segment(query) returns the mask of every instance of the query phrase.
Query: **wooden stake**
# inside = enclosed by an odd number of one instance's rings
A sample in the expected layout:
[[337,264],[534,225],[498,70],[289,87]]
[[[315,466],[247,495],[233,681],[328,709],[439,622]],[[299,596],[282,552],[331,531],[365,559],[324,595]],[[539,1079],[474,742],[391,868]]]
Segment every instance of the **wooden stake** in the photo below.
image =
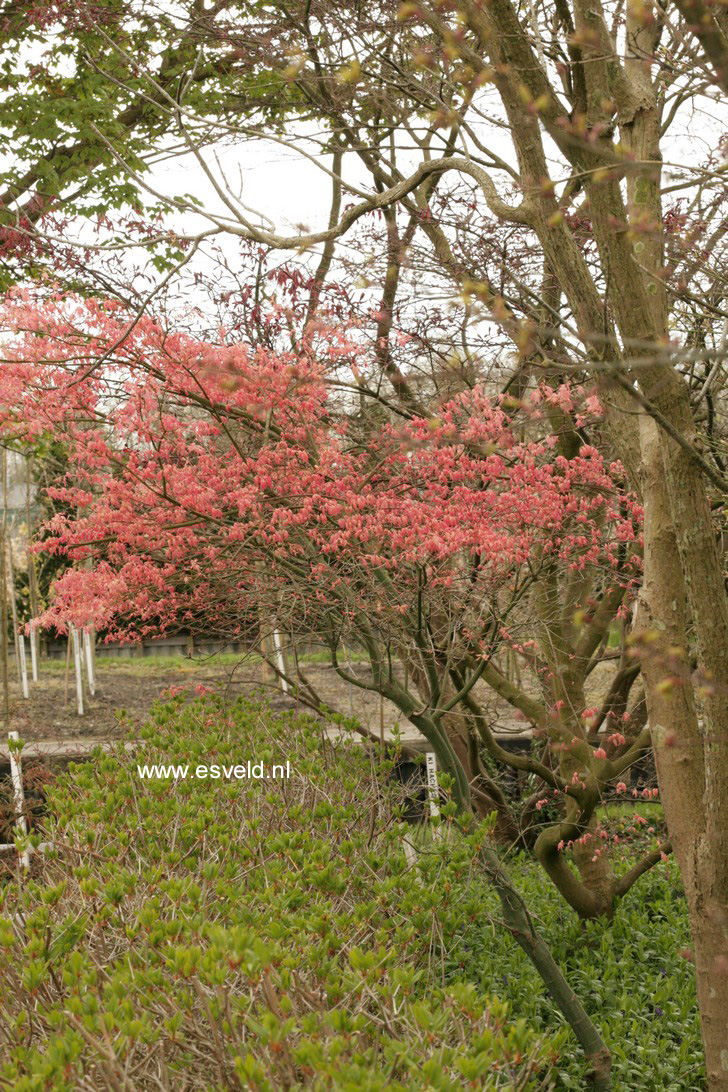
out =
[[262,602],[259,601],[257,607],[258,623],[259,643],[261,659],[261,681],[264,686],[275,680],[275,674],[271,666],[267,661],[271,651],[271,640],[267,631],[268,619],[265,613]]
[[[353,718],[354,713],[353,706],[353,684],[348,680],[348,693],[349,717]],[[348,646],[344,645],[347,666],[349,675],[353,674],[353,669]]]
[[[19,742],[19,736],[17,731],[12,731],[8,733],[11,774],[13,787],[16,824],[23,836],[27,838],[28,834],[28,829],[25,811],[25,803],[22,779],[22,772],[19,753],[14,750],[13,743]],[[27,844],[25,850],[21,853],[20,858],[23,868],[28,869],[30,861],[30,855]]]
[[71,646],[72,640],[70,628],[69,628],[67,640],[67,651],[66,664],[64,678],[64,707],[68,706],[68,696],[69,682],[70,664]]
[[85,656],[87,674],[90,696],[95,697],[95,681],[93,655],[91,637],[88,629],[83,629],[83,641]]
[[[436,756],[434,752],[426,752],[426,765],[430,818],[434,819],[439,817],[439,788],[437,776],[437,767]],[[433,829],[433,835],[438,838],[440,834],[439,826]]]
[[286,668],[283,653],[279,631],[275,627],[273,630],[273,641],[278,669],[281,674],[279,677],[281,688],[287,695],[289,691],[288,681],[284,678]]
[[38,680],[37,649],[37,632],[35,626],[31,623],[30,635],[29,639],[31,656],[31,661],[32,681],[37,684]]
[[[85,628],[84,633],[88,635],[87,666],[90,662],[90,667],[88,667],[88,673],[90,693],[92,697],[95,695],[95,674],[96,652],[96,627],[92,625]],[[93,571],[93,560],[90,555],[84,563],[87,570]],[[194,644],[192,640],[192,646],[191,651],[194,655]],[[84,647],[86,644],[86,637],[84,637]],[[143,641],[142,643],[142,652],[143,650]]]
[[16,666],[19,685],[22,685],[22,680],[20,660],[19,638],[17,608],[16,603],[14,569],[12,555],[12,542],[9,536],[5,536],[7,551],[7,592],[10,598],[13,626]]
[[71,631],[73,643],[74,655],[78,715],[82,716],[84,712],[83,703],[83,691],[81,669],[81,659],[78,632],[75,626],[71,625]]
[[22,694],[24,699],[29,699],[28,681],[26,657],[25,644],[25,639],[23,634],[18,634],[18,645],[21,675]]
[[32,456],[28,456],[26,460],[26,531],[28,543],[27,556],[30,613],[33,618],[37,617],[40,612],[39,605],[35,558],[30,549],[33,533],[33,526],[31,506],[32,471]]
[[7,528],[7,457],[6,452],[3,448],[0,472],[2,479],[3,509],[2,520],[0,527],[0,587],[2,594],[0,594],[0,653],[3,687],[3,715],[5,736],[10,730],[9,674],[8,649],[6,582],[6,557],[5,544]]
[[408,868],[411,869],[415,868],[417,864],[417,852],[412,842],[410,841],[408,836],[403,837],[403,846]]

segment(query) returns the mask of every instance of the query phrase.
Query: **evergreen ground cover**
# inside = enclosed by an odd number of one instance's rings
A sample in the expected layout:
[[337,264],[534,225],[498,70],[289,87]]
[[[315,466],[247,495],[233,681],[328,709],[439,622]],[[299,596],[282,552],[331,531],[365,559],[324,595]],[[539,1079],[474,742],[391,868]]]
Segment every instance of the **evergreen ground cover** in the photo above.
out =
[[[687,913],[678,870],[673,859],[645,876],[622,903],[613,922],[579,922],[528,859],[520,857],[511,864],[510,871],[535,915],[540,932],[611,1049],[614,1088],[622,1090],[656,1089],[675,1092],[704,1089],[704,1070]],[[448,949],[447,980],[468,980],[486,995],[493,993],[508,1001],[512,1015],[527,1019],[528,1027],[553,1033],[560,1021],[556,1008],[542,990],[537,976],[510,938],[481,915],[480,926],[472,922]],[[556,1067],[558,1089],[584,1089],[586,1071],[572,1038],[562,1039]],[[490,892],[484,893],[484,906],[496,913],[495,901]]]

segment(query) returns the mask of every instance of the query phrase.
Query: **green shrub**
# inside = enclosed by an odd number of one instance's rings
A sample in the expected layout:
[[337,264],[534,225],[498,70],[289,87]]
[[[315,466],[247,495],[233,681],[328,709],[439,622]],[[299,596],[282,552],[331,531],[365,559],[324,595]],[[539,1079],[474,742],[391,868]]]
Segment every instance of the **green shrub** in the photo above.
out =
[[[154,708],[133,757],[122,749],[69,769],[49,793],[51,854],[34,856],[31,875],[12,881],[0,892],[0,1032],[6,1039],[0,1086],[16,1089],[308,1088],[363,1089],[547,1088],[554,1045],[547,1033],[535,1037],[524,1020],[509,1021],[506,1006],[459,982],[445,983],[446,953],[442,939],[479,920],[483,882],[470,880],[474,848],[465,838],[435,840],[421,851],[422,869],[408,870],[394,800],[382,794],[371,759],[362,748],[326,743],[312,719],[270,715],[258,704],[242,701],[227,711],[215,696],[188,704],[178,697]],[[291,778],[259,781],[149,780],[138,777],[136,763],[231,764],[249,760],[291,764]]]

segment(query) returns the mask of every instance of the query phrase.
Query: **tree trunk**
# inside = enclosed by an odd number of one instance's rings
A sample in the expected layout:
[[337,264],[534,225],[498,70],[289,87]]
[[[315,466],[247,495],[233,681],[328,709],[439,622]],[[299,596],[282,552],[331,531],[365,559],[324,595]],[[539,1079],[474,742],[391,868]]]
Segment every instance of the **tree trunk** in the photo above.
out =
[[3,511],[0,526],[0,587],[2,591],[0,598],[0,669],[2,673],[3,697],[3,713],[4,739],[7,739],[10,727],[9,673],[8,654],[8,631],[7,602],[5,593],[6,587],[6,563],[7,509],[7,453],[3,449],[0,461],[0,474],[2,478]]
[[464,717],[448,713],[442,720],[450,743],[463,769],[471,789],[474,812],[482,818],[495,812],[496,817],[494,831],[495,839],[503,845],[512,846],[521,842],[521,833],[506,798],[498,785],[486,775],[479,757],[478,743],[474,734],[464,722]]
[[[500,788],[485,772],[479,757],[478,737],[468,722],[468,718],[462,713],[450,712],[440,717],[440,723],[471,791],[471,798],[474,812],[482,818],[493,813],[496,817],[494,832],[496,838],[501,844],[510,846],[521,843],[521,834],[506,798]],[[431,696],[426,674],[416,656],[409,655],[404,650],[400,655],[401,661],[407,665],[407,676],[411,678],[420,697],[428,702]]]
[[[635,621],[635,637],[640,651],[661,796],[668,828],[684,884],[694,945],[698,996],[709,1086],[713,1090],[728,1090],[728,1037],[725,1030],[728,1005],[728,891],[720,841],[711,836],[718,823],[727,824],[728,795],[716,796],[716,780],[710,767],[714,760],[711,741],[703,738],[694,699],[689,664],[684,646],[687,629],[687,598],[668,485],[664,470],[661,440],[655,422],[646,417],[641,423],[645,509],[645,580]],[[713,792],[707,793],[712,780]]]

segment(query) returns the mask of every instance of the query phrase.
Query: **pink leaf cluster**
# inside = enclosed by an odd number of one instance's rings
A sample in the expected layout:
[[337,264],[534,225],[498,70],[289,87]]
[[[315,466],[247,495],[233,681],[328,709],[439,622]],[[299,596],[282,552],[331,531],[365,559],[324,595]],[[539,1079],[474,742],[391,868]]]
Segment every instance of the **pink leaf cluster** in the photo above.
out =
[[[433,595],[485,598],[548,558],[568,571],[601,564],[616,582],[619,551],[639,535],[640,508],[615,485],[615,470],[588,444],[571,459],[557,453],[553,435],[539,434],[528,412],[519,417],[479,388],[460,395],[440,408],[436,418],[415,417],[397,425],[390,420],[362,429],[338,382],[343,372],[358,374],[367,367],[364,350],[342,331],[319,329],[296,352],[201,342],[144,316],[136,320],[116,304],[58,296],[41,305],[20,294],[6,301],[3,316],[5,347],[0,392],[0,429],[30,442],[49,434],[68,445],[70,474],[53,492],[71,514],[57,516],[45,530],[44,548],[90,563],[63,575],[43,622],[64,629],[69,620],[104,628],[109,635],[138,636],[193,622],[232,636],[241,631],[246,613],[267,600],[295,604],[304,624],[320,629],[333,617],[407,615],[424,581]],[[566,408],[581,396],[566,388],[535,395],[529,409],[545,397]],[[583,413],[597,412],[600,406],[588,395]]]

